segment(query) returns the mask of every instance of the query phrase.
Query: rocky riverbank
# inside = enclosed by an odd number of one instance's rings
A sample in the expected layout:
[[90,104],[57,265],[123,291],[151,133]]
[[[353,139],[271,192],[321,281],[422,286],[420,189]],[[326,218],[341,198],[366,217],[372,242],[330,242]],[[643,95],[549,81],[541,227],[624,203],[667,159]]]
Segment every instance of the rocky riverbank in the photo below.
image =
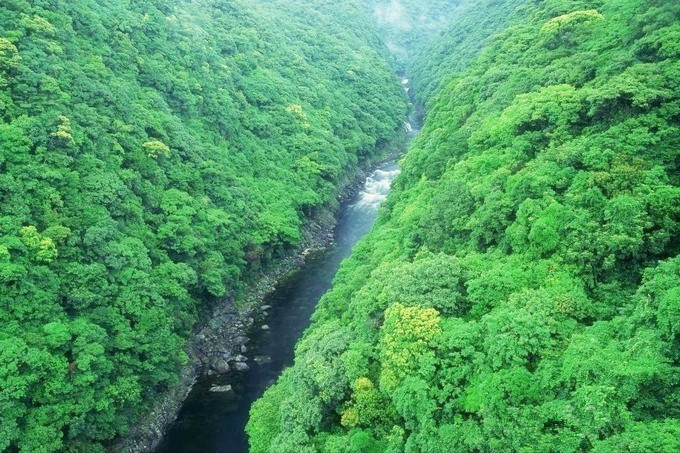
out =
[[333,245],[337,214],[342,206],[353,199],[367,177],[367,169],[392,158],[404,148],[398,144],[401,138],[397,137],[384,154],[384,158],[368,164],[344,184],[336,202],[322,208],[303,230],[303,239],[299,247],[293,250],[275,266],[262,273],[247,292],[244,303],[237,305],[232,297],[220,302],[206,322],[199,326],[196,334],[189,340],[186,350],[189,359],[187,364],[181,371],[179,383],[163,395],[152,409],[129,433],[126,437],[115,444],[110,450],[117,452],[133,453],[153,451],[159,444],[166,430],[175,420],[184,401],[199,378],[204,375],[222,375],[247,371],[251,359],[246,355],[250,332],[258,319],[266,315],[267,307],[262,304],[268,294],[272,293],[280,282],[304,264],[306,259],[324,251]]

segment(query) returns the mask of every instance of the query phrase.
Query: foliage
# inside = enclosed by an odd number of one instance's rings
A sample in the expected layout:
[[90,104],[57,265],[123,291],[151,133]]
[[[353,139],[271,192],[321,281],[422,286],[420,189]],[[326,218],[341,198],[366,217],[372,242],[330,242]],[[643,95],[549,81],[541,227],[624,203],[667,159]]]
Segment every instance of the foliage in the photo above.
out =
[[200,313],[209,311],[217,297],[235,297],[266,268],[300,243],[303,228],[320,210],[335,206],[339,187],[355,173],[359,165],[372,160],[403,122],[407,103],[369,17],[356,2],[307,2],[292,0],[105,1],[51,1],[3,0],[0,9],[0,450],[40,452],[57,451],[97,451],[127,429],[177,379],[179,368],[188,359],[182,349]]
[[462,0],[449,0],[445,1],[431,0],[362,0],[364,4],[373,16],[375,21],[378,25],[381,36],[390,51],[393,63],[399,72],[405,72],[413,58],[414,53],[431,41],[433,37],[442,32],[457,15]]
[[427,40],[414,48],[414,57],[407,62],[406,67],[412,81],[414,97],[423,105],[428,104],[448,78],[453,77],[468,66],[496,33],[504,29],[513,18],[517,7],[523,4],[525,0],[481,0],[476,2],[466,1],[459,1],[459,6],[451,13],[451,17],[447,24],[434,39]]
[[[268,415],[253,409],[248,427],[254,453],[267,451],[281,439],[288,439],[289,452],[302,445],[311,451],[676,451],[680,401],[680,241],[680,193],[678,173],[680,141],[680,67],[676,42],[680,9],[677,3],[652,0],[507,1],[467,2],[451,24],[416,60],[414,82],[430,105],[425,127],[402,163],[402,171],[373,231],[361,242],[339,272],[332,291],[325,295],[296,353],[296,362],[255,406],[272,408]],[[331,328],[347,340],[330,351],[314,348]],[[305,379],[320,364],[339,378],[310,386]],[[303,423],[285,409],[295,403],[317,414],[317,423]],[[329,387],[332,382],[334,399],[318,399]]]

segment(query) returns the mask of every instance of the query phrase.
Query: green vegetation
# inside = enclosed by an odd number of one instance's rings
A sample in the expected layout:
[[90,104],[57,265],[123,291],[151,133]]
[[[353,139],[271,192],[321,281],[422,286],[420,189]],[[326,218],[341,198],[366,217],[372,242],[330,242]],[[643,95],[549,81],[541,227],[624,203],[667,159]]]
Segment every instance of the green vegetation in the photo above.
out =
[[259,273],[300,242],[302,226],[319,210],[335,203],[338,187],[395,134],[406,112],[406,100],[368,16],[356,2],[318,1],[311,10],[307,1],[212,0],[52,1],[2,0],[0,7],[0,450],[44,452],[61,450],[94,452],[127,429],[176,378],[186,358],[183,347],[195,321],[218,298],[236,295]]
[[456,16],[461,0],[363,0],[363,4],[367,7],[377,24],[381,35],[390,51],[394,65],[398,71],[405,71],[413,59],[413,55],[417,49],[421,49],[438,33],[442,32]]
[[658,0],[470,1],[464,13],[414,63],[426,97],[435,92],[425,126],[402,164],[403,169],[372,233],[357,246],[351,258],[343,264],[332,290],[323,298],[310,328],[297,346],[295,363],[253,407],[248,428],[253,452],[386,452],[517,451],[676,452],[680,450],[680,154],[680,4]]
[[414,88],[413,94],[420,103],[425,105],[431,100],[448,78],[454,77],[464,70],[486,45],[489,39],[502,30],[515,16],[517,7],[527,2],[523,0],[479,0],[475,2],[463,0],[453,13],[447,27],[439,32],[438,38],[416,43],[414,47],[415,57],[408,60],[406,66]]

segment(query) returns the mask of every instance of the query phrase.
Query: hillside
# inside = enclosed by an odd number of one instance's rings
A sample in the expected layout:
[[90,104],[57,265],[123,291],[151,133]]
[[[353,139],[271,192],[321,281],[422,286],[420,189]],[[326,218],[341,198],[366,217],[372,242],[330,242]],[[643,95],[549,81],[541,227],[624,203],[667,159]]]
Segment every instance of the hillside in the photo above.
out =
[[416,58],[414,83],[429,108],[424,129],[402,163],[402,171],[372,233],[357,246],[336,277],[333,290],[324,296],[310,328],[297,346],[295,362],[253,407],[248,428],[252,452],[274,452],[625,451],[680,451],[680,187],[680,46],[680,5],[657,0],[499,1],[468,2],[449,26]]
[[444,16],[451,19],[441,21],[447,26],[438,28],[435,35],[425,40],[416,42],[413,48],[413,55],[404,63],[411,79],[414,89],[413,93],[419,103],[424,105],[433,99],[441,86],[445,84],[448,78],[454,77],[464,70],[487,44],[489,39],[506,27],[522,11],[515,8],[525,3],[525,0],[481,0],[476,2],[464,1],[457,2],[457,7]]
[[462,4],[461,0],[449,0],[445,1],[431,0],[363,0],[363,4],[377,25],[379,34],[389,50],[393,66],[400,72],[406,72],[414,59],[414,54],[428,45],[438,33],[443,33],[448,27],[450,23],[458,17],[458,12]]
[[370,18],[356,2],[317,1],[311,11],[307,1],[216,0],[53,1],[3,0],[0,10],[0,451],[98,451],[134,424],[153,402],[177,381],[179,369],[187,359],[183,348],[198,318],[224,297],[238,299],[256,278],[300,243],[303,228],[323,209],[336,207],[339,188],[353,178],[358,168],[375,158],[402,125],[407,102]]

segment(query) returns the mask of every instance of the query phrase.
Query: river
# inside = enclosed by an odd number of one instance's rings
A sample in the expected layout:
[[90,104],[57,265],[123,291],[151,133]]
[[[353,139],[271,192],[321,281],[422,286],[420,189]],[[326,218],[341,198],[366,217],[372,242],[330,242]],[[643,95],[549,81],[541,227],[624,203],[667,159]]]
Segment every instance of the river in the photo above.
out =
[[[292,277],[281,284],[265,301],[266,306],[270,306],[264,319],[257,324],[258,330],[250,335],[251,342],[247,344],[244,354],[248,358],[249,370],[220,377],[205,377],[198,381],[184,403],[176,421],[165,436],[156,453],[221,453],[248,452],[247,436],[244,429],[248,420],[250,406],[270,386],[274,383],[284,368],[292,365],[294,358],[294,347],[306,328],[319,300],[330,287],[342,261],[350,255],[353,247],[371,228],[377,216],[381,203],[387,198],[391,182],[399,174],[399,166],[393,161],[377,167],[365,181],[362,189],[351,203],[341,210],[335,230],[335,245],[325,252],[311,259]],[[410,137],[414,138],[420,129],[406,122],[404,127]],[[213,392],[218,385],[230,385],[233,391]]]
[[[271,306],[267,317],[259,324],[268,326],[268,330],[260,330],[252,335],[245,354],[249,359],[250,370],[242,373],[233,373],[224,379],[207,377],[196,384],[183,406],[175,423],[165,437],[157,452],[246,452],[248,448],[247,439],[244,429],[248,419],[250,406],[277,378],[283,369],[293,363],[295,344],[309,324],[318,301],[329,288],[342,260],[349,256],[354,245],[370,230],[376,217],[380,204],[388,195],[391,180],[399,173],[397,164],[392,162],[381,166],[368,177],[353,203],[347,206],[341,211],[335,231],[335,244],[331,249],[308,261],[302,269],[281,285],[266,299],[265,304]],[[209,392],[213,385],[228,383],[235,392]]]

